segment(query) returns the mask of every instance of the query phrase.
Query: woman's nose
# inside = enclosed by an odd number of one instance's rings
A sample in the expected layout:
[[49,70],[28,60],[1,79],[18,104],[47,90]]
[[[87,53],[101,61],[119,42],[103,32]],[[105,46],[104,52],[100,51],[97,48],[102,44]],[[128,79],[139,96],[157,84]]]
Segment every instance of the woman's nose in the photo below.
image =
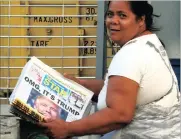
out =
[[120,20],[119,22],[119,17],[117,16],[113,16],[111,19],[111,23],[114,24],[119,24]]

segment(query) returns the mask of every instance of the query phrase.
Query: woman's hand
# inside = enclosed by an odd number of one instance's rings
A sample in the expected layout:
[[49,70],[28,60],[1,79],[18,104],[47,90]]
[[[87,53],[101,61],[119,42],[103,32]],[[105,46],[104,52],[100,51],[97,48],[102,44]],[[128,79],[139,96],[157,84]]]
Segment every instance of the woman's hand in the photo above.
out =
[[[79,79],[65,73],[64,72],[64,77],[74,81],[83,86],[86,88],[87,88],[93,92],[94,92],[94,97],[96,98],[100,92],[104,84],[104,80],[92,79]],[[96,101],[97,103],[97,100]]]
[[39,125],[46,128],[47,129],[46,134],[49,136],[53,137],[55,139],[71,139],[67,136],[69,136],[68,129],[68,123],[63,120],[59,119],[52,120],[50,119],[48,120],[46,120],[46,122],[39,123]]
[[72,80],[78,83],[79,84],[83,85],[80,79],[79,79],[67,74],[68,73],[64,73],[64,77],[68,79]]

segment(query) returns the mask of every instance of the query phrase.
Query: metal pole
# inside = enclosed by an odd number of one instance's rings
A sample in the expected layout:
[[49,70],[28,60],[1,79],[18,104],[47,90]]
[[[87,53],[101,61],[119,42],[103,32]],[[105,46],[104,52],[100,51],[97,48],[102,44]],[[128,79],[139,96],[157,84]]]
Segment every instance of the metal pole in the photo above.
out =
[[97,39],[96,56],[96,78],[99,79],[103,79],[104,77],[106,66],[106,60],[107,62],[106,57],[107,53],[106,48],[106,36],[104,35],[105,29],[104,23],[105,19],[104,20],[105,8],[106,10],[105,2],[103,1],[98,1],[98,17],[97,34]]

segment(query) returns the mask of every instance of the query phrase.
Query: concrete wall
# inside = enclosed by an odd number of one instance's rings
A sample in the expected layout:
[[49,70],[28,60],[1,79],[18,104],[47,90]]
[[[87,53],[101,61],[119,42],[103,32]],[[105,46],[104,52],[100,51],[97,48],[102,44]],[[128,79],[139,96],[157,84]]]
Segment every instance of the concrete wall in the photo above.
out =
[[162,29],[161,31],[157,33],[161,39],[162,39],[166,46],[166,48],[169,58],[180,58],[180,1],[151,1],[151,5],[152,4],[154,8],[155,14],[161,14],[161,17],[157,18],[156,19],[155,21],[157,26],[162,27]]

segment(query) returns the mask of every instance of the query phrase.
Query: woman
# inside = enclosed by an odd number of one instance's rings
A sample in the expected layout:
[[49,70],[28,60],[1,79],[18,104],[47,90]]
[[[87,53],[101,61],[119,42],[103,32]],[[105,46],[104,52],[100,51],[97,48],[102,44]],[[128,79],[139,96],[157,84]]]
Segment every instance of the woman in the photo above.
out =
[[109,31],[110,37],[113,41],[121,46],[121,48],[114,57],[109,67],[105,81],[92,80],[80,80],[67,76],[66,77],[76,81],[79,83],[92,90],[98,98],[98,107],[99,111],[87,117],[77,121],[71,122],[65,122],[59,119],[53,121],[51,120],[46,123],[41,123],[41,125],[48,128],[53,137],[58,138],[66,138],[76,136],[95,134],[105,134],[112,131],[112,139],[118,139],[119,138],[124,139],[137,138],[141,139],[150,138],[178,138],[180,134],[179,103],[178,94],[179,96],[177,81],[174,73],[171,67],[166,53],[156,34],[151,33],[156,29],[152,26],[153,22],[153,7],[145,1],[111,1],[107,12],[106,21],[106,25]]

